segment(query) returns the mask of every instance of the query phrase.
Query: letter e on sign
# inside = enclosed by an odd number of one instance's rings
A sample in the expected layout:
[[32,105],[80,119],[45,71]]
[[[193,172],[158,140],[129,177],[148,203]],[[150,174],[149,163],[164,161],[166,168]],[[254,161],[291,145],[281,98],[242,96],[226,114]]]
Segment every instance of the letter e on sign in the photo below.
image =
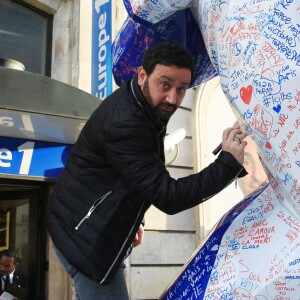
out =
[[12,154],[10,150],[3,148],[1,149],[0,150],[0,167],[2,167],[9,168],[11,165],[10,161],[12,160]]

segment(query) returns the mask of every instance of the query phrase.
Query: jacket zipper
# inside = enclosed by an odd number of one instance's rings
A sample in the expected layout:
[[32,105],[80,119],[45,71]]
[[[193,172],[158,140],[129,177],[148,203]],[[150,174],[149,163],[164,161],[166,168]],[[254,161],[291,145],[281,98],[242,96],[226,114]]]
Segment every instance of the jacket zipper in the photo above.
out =
[[163,131],[164,131],[165,127],[164,125],[163,125],[161,130],[158,132],[157,136],[160,136]]
[[108,192],[96,200],[91,207],[88,212],[80,221],[75,228],[77,231],[81,225],[85,222],[85,220],[89,219],[94,210],[109,196],[112,192],[113,191],[110,191]]
[[[235,177],[221,190],[223,190],[227,187],[234,181],[238,182],[237,181],[238,177],[241,172],[242,172],[243,168],[242,166],[240,170]],[[203,199],[202,198],[202,202],[203,202],[209,199],[217,194],[216,192],[216,194],[209,196]]]
[[120,255],[124,248],[132,232],[135,225],[136,224],[139,217],[144,207],[145,203],[144,201],[143,204],[140,209],[138,213],[134,223],[129,232],[129,233],[126,238],[123,244],[116,257],[109,268],[107,272],[104,276],[101,282],[99,283],[101,284],[105,281],[112,269]]

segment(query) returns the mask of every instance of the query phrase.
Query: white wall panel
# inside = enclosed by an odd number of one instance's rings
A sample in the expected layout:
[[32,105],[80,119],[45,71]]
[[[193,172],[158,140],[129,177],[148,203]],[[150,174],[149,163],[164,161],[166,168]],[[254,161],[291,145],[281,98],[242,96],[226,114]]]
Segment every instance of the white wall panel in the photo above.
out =
[[[199,140],[200,144],[199,149],[196,149],[201,165],[198,169],[202,169],[207,166],[217,158],[212,153],[212,152],[222,140],[222,136],[223,130],[234,125],[236,118],[228,103],[219,83],[219,78],[217,77],[206,83],[204,87],[204,92],[200,93],[201,97],[199,100],[199,109],[197,118],[199,127],[196,134],[201,135]],[[222,191],[204,203],[201,207],[202,213],[201,213],[203,222],[201,227],[205,229],[205,236],[221,217],[232,207],[239,201],[243,199],[242,193],[239,187],[233,183]],[[196,167],[196,162],[193,163]]]
[[186,107],[184,108],[192,109],[194,105],[195,97],[196,93],[196,89],[194,88],[190,88],[192,89],[188,89],[182,103],[181,102],[181,107]]
[[167,132],[168,134],[171,133],[177,129],[182,128],[184,128],[186,131],[186,136],[190,137],[192,136],[191,121],[191,112],[188,110],[180,108],[177,109],[177,110],[171,118],[168,124],[167,128]]
[[166,230],[170,231],[171,230],[178,231],[182,230],[183,231],[195,231],[195,212],[194,208],[184,211],[174,215],[168,215],[162,212],[152,205],[145,215],[145,229],[152,230]]
[[153,264],[182,264],[186,262],[192,254],[196,248],[195,235],[192,233],[179,233],[161,232],[145,231],[144,239],[143,243],[139,246],[133,249],[130,259],[132,264],[150,265]]
[[192,146],[193,148],[192,140],[190,139],[183,139],[178,145],[178,147],[174,147],[174,151],[173,151],[165,156],[167,165],[172,165],[176,166],[192,168],[193,166],[193,151]]
[[130,289],[131,291],[130,296],[130,300],[154,300],[158,298],[165,290],[169,284],[181,270],[181,267],[169,266],[163,266],[161,267],[150,267],[152,268],[144,267],[131,267],[131,282]]
[[172,167],[168,167],[167,169],[171,177],[176,179],[188,176],[194,173],[195,172],[191,169],[187,169]]

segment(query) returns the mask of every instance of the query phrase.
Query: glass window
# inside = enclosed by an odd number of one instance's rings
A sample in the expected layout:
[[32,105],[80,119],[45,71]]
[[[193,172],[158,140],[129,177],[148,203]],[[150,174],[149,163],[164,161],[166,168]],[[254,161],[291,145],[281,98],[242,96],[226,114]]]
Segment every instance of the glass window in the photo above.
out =
[[51,34],[52,20],[51,16],[39,11],[32,7],[22,5],[11,0],[0,0],[0,57],[19,61],[24,65],[26,71],[32,72],[44,75],[50,76],[51,39]]
[[3,261],[2,256],[13,257],[9,251],[16,252],[17,264],[14,264],[15,272],[13,276],[19,278],[10,285],[9,289],[4,289],[19,299],[40,299],[38,295],[43,294],[43,286],[45,271],[41,262],[45,261],[44,250],[45,241],[43,235],[45,229],[45,225],[40,223],[38,217],[42,209],[42,189],[37,187],[30,187],[15,185],[5,185],[1,179],[0,184],[0,248],[1,252],[0,263],[0,271],[1,275],[10,274],[11,270],[6,270]]

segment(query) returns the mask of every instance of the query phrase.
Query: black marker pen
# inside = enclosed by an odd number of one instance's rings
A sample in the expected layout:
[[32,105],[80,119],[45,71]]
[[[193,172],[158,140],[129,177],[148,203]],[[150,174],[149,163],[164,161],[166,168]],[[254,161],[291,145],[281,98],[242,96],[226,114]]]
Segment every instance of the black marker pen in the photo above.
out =
[[217,155],[222,149],[222,143],[220,143],[215,150],[214,149],[212,153],[215,155]]

